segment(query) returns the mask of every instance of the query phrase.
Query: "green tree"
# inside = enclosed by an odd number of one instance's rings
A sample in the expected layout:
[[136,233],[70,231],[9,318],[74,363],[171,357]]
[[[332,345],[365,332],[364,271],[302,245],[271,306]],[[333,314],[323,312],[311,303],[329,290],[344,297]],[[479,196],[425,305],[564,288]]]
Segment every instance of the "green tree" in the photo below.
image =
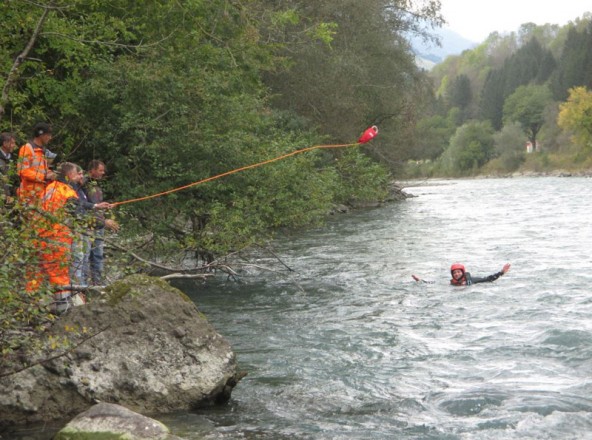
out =
[[492,158],[494,151],[493,129],[488,121],[469,121],[457,129],[450,142],[450,145],[441,158],[445,171],[454,175],[461,175],[467,172],[476,170]]
[[505,83],[505,76],[501,69],[496,69],[489,72],[480,96],[480,114],[481,118],[489,120],[496,129],[500,129],[502,125],[503,115],[503,110]]
[[525,156],[524,140],[525,138],[522,128],[518,123],[505,124],[502,130],[494,134],[494,147],[496,156],[498,156],[503,166],[506,171],[514,171],[524,162]]
[[27,132],[36,121],[45,120],[54,122],[57,127],[61,127],[56,138],[67,152],[74,147],[75,141],[67,128],[69,119],[77,114],[73,101],[77,99],[76,92],[87,78],[88,69],[98,62],[108,62],[122,52],[135,52],[142,44],[133,18],[124,14],[123,2],[119,1],[106,4],[99,2],[87,2],[80,0],[51,0],[43,5],[23,0],[15,0],[0,3],[0,14],[4,21],[0,38],[0,83],[3,92],[0,98],[0,122],[4,127],[16,126],[16,131]]
[[504,120],[507,122],[518,122],[524,131],[532,145],[536,147],[537,136],[545,120],[545,109],[552,101],[552,97],[549,87],[542,85],[519,86],[514,93],[507,98],[504,104]]
[[[124,200],[153,194],[322,142],[321,138],[293,108],[288,112],[275,110],[262,78],[299,60],[287,58],[290,52],[282,49],[296,40],[294,47],[308,46],[313,53],[326,50],[333,37],[334,25],[313,15],[318,9],[270,8],[268,2],[256,1],[245,3],[216,0],[207,2],[129,1],[98,2],[56,0],[43,7],[17,0],[2,4],[5,14],[26,25],[21,30],[24,40],[3,35],[7,60],[28,41],[33,41],[28,58],[19,65],[17,79],[12,82],[6,108],[14,124],[26,127],[39,118],[52,121],[58,132],[62,158],[84,164],[95,157],[105,160],[111,175],[107,190],[110,200]],[[218,254],[246,246],[278,226],[305,226],[321,219],[334,200],[340,177],[332,153],[312,152],[295,158],[151,201],[126,205],[118,210],[129,233],[153,232],[161,238],[152,244],[165,248]],[[355,50],[343,51],[327,74],[342,81],[338,73],[349,57],[356,60],[363,47],[355,44]],[[353,80],[371,84],[379,69],[370,66],[360,75],[351,76],[342,83],[344,90],[356,90]],[[361,94],[358,101],[340,101],[342,115],[356,112],[367,95]],[[360,125],[356,121],[338,136],[349,141],[357,138]],[[354,21],[358,5],[354,1],[342,9],[350,23]],[[368,22],[367,38],[380,29]],[[352,161],[349,172],[356,166],[365,166],[363,161]],[[368,184],[370,179],[354,179],[352,183]],[[3,72],[8,79],[11,66],[9,62]],[[371,188],[358,188],[362,194],[372,193]],[[274,170],[283,170],[278,180]],[[301,19],[303,28],[294,28]],[[363,60],[372,64],[372,56]],[[324,133],[333,131],[324,125]],[[384,189],[374,192],[378,198]],[[349,193],[355,195],[354,185]]]
[[414,125],[428,95],[428,83],[414,62],[414,56],[403,34],[424,23],[437,24],[442,20],[438,13],[438,1],[410,2],[399,0],[332,0],[321,2],[291,0],[286,3],[299,13],[299,21],[293,26],[296,34],[307,35],[309,29],[317,29],[318,22],[330,25],[333,32],[329,45],[325,41],[314,44],[287,44],[282,54],[289,60],[290,68],[271,72],[265,76],[266,84],[270,86],[274,95],[273,104],[280,109],[303,116],[334,138],[344,143],[356,138],[362,130],[373,123],[380,125],[380,135],[369,149],[369,153],[392,165],[407,155]]
[[519,123],[509,123],[504,125],[502,130],[494,134],[494,139],[495,151],[497,155],[502,155],[510,153],[522,152],[524,151],[525,137],[523,129]]
[[456,129],[456,124],[450,117],[446,118],[438,114],[433,116],[424,118],[419,121],[416,128],[417,132],[416,143],[413,159],[426,159],[433,160],[439,157],[448,145],[450,139]]
[[[321,143],[335,143],[335,139],[318,133],[328,133],[324,126],[317,132],[308,120],[291,109],[287,112],[272,105],[268,87],[262,78],[291,64],[283,47],[287,41],[271,41],[268,37],[292,33],[294,13],[290,9],[267,9],[267,1],[230,2],[226,0],[170,2],[166,0],[130,1],[52,0],[44,6],[24,0],[0,3],[0,11],[8,23],[0,30],[0,77],[5,91],[2,102],[5,128],[14,123],[15,131],[28,132],[28,127],[39,119],[52,122],[56,133],[51,149],[59,148],[61,158],[85,165],[91,159],[98,158],[106,161],[110,179],[105,182],[107,198],[116,202],[167,191],[214,175],[270,159]],[[142,257],[173,261],[173,257],[199,257],[192,269],[201,270],[198,264],[272,236],[277,228],[317,225],[334,203],[384,198],[389,173],[365,154],[368,151],[339,152],[337,155],[320,149],[151,200],[121,205],[114,211],[123,226],[121,235],[132,246],[136,237],[151,237],[142,244]],[[21,288],[28,267],[31,267],[31,248],[23,235],[30,225],[23,223],[14,233],[4,233],[3,249],[11,250],[6,260],[14,263],[0,274],[2,302],[7,305],[5,335],[16,321],[11,316],[36,304]],[[316,22],[299,41],[312,47],[326,47],[331,40],[332,23]],[[0,225],[12,232],[11,213],[0,211]],[[343,137],[354,141],[360,128],[349,128]],[[349,77],[372,84],[371,76]],[[332,66],[337,70],[342,66],[336,57]],[[345,80],[346,91],[357,88]],[[341,103],[343,111],[358,110]],[[34,322],[27,314],[19,322]]]
[[531,83],[542,83],[547,80],[554,66],[554,59],[550,51],[542,47],[542,46],[536,37],[530,37],[526,43],[522,46],[509,58],[504,63],[503,73],[505,77],[504,90],[504,97],[509,96],[517,87]]

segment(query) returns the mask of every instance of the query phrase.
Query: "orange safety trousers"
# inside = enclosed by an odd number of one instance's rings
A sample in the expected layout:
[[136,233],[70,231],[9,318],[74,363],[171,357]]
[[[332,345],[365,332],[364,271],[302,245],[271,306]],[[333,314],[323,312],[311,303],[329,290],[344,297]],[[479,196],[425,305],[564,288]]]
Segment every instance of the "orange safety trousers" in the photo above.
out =
[[36,291],[42,283],[46,280],[53,286],[65,286],[70,284],[69,269],[69,263],[71,259],[70,252],[73,239],[72,236],[55,236],[43,234],[44,236],[35,241],[39,258],[39,263],[36,272],[31,272],[26,288],[30,292]]

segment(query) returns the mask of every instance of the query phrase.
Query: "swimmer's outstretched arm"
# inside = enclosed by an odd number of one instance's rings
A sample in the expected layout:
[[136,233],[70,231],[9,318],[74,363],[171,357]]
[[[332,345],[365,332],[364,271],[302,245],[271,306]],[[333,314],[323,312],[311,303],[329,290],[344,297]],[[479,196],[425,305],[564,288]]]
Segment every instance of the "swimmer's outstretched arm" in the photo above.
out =
[[413,279],[417,282],[420,282],[429,284],[433,284],[435,282],[433,281],[427,281],[420,278],[415,275],[411,275]]

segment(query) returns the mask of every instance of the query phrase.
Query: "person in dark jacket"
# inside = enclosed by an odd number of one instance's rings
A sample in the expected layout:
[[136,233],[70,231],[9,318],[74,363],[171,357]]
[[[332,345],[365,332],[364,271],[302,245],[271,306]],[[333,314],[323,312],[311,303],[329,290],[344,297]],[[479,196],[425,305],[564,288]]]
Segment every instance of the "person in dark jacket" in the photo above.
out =
[[[87,281],[94,285],[103,285],[104,256],[104,242],[105,228],[115,232],[119,231],[119,225],[115,220],[104,217],[106,216],[99,212],[95,220],[94,230],[90,240],[90,252],[85,255],[84,267],[88,277]],[[106,167],[103,161],[97,160],[93,160],[89,163],[88,170],[88,175],[84,183],[83,188],[86,194],[88,201],[94,203],[99,203],[103,201],[103,192],[99,183],[103,179],[106,172]]]
[[84,179],[84,174],[83,170],[80,166],[76,165],[76,176],[71,180],[70,185],[76,192],[78,197],[79,202],[76,207],[75,214],[78,220],[76,227],[73,231],[73,239],[71,249],[71,254],[70,277],[72,284],[83,286],[87,285],[87,271],[85,266],[85,262],[90,251],[90,239],[89,226],[91,222],[88,218],[96,212],[93,208],[93,203],[89,202],[87,196],[82,187]]
[[[511,265],[507,263],[503,266],[502,270],[486,277],[474,277],[468,272],[466,272],[464,264],[458,263],[452,264],[450,269],[452,277],[449,284],[456,286],[463,286],[486,282],[493,282],[510,270]],[[426,282],[415,275],[411,275],[413,279],[418,282]]]
[[15,195],[17,184],[15,184],[16,170],[12,168],[16,162],[12,154],[16,147],[15,136],[11,133],[5,132],[0,134],[0,195],[4,196],[6,202],[11,202],[14,195]]

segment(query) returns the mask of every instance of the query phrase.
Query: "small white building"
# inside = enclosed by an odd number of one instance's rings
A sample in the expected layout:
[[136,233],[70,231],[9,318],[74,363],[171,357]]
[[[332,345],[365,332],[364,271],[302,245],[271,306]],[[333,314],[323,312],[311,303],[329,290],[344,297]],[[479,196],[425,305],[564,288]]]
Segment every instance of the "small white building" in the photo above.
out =
[[526,153],[538,152],[540,149],[540,144],[537,142],[536,141],[534,147],[532,143],[533,142],[527,141],[525,145],[526,145]]

